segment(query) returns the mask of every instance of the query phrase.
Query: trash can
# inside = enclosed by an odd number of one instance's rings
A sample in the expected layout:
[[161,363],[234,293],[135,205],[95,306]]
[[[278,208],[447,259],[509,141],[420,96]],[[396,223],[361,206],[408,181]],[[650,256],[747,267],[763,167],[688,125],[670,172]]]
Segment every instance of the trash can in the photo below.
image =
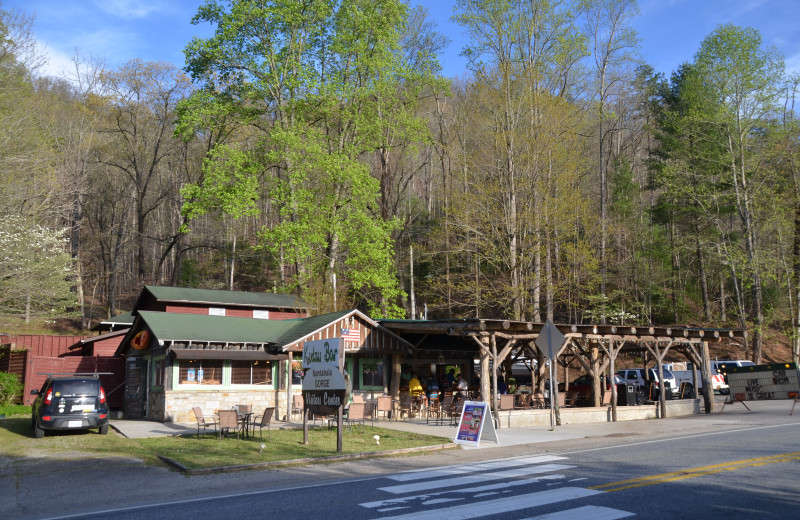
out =
[[636,390],[635,385],[631,384],[623,383],[617,383],[617,406],[633,406],[637,404],[636,394]]

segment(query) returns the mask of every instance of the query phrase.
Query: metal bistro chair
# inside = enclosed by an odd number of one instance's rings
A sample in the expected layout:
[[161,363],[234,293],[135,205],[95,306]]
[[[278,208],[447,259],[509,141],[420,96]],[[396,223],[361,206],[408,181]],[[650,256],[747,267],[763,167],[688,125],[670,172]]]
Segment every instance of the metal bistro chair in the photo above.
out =
[[426,423],[428,423],[431,418],[435,417],[437,421],[440,419],[441,411],[441,404],[439,400],[439,393],[433,390],[428,397],[428,412],[426,416]]
[[365,408],[364,412],[365,418],[367,417],[371,419],[373,428],[374,426],[377,413],[377,401],[373,399],[369,400],[365,403]]
[[197,406],[192,408],[195,415],[197,423],[197,436],[199,439],[200,430],[201,426],[203,428],[203,432],[205,435],[205,430],[212,427],[214,428],[214,432],[216,435],[217,423],[216,418],[209,416],[205,416],[202,411],[200,407]]
[[230,432],[236,431],[237,440],[238,442],[240,433],[238,415],[236,410],[219,410],[219,436],[221,440],[223,433],[227,436]]
[[413,418],[413,398],[409,395],[405,395],[400,398],[399,407],[399,412],[398,414],[401,419],[405,413],[407,418]]
[[294,394],[292,397],[292,415],[297,414],[299,415],[301,420],[302,420],[304,412],[304,400],[302,394]]
[[376,415],[383,412],[384,416],[384,419],[388,419],[388,414],[392,413],[392,400],[391,396],[377,396],[377,402]]
[[351,429],[351,426],[360,422],[362,427],[362,432],[364,431],[365,421],[365,403],[351,403],[349,407],[347,416],[346,425],[345,425],[347,429]]
[[452,394],[450,395],[445,395],[444,400],[440,404],[440,410],[438,419],[438,423],[441,424],[444,416],[449,416],[452,410],[453,404],[453,398]]
[[263,434],[262,432],[265,425],[268,429],[268,440],[272,439],[271,438],[271,420],[274,414],[275,407],[267,407],[262,415],[256,417],[252,424],[253,433],[256,427],[260,428],[259,429],[260,439],[263,440]]

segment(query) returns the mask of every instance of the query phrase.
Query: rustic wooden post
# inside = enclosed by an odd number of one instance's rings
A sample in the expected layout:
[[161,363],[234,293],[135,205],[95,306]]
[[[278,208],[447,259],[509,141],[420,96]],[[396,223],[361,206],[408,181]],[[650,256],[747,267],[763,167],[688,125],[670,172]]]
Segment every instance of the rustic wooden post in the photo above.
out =
[[710,365],[710,355],[707,341],[702,341],[701,344],[702,366],[702,391],[704,402],[705,413],[708,414],[712,413],[716,409],[711,380]]
[[286,423],[291,422],[291,415],[293,411],[292,404],[292,391],[293,369],[293,354],[290,350],[288,353],[288,374],[286,395],[287,399],[287,408]]

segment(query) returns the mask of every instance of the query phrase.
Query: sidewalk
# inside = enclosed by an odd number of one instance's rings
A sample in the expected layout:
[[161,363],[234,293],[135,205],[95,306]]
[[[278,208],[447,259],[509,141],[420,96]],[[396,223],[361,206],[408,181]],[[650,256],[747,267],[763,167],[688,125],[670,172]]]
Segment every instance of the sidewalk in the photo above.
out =
[[[557,425],[551,430],[549,426],[538,426],[503,428],[497,430],[498,443],[484,439],[480,443],[478,448],[463,447],[467,449],[479,449],[563,441],[594,437],[650,437],[655,435],[680,432],[687,434],[706,431],[710,427],[732,429],[742,427],[764,418],[761,414],[775,412],[788,415],[790,405],[785,401],[749,403],[752,411],[748,411],[740,405],[726,407],[724,413],[703,414],[661,419]],[[140,420],[112,420],[109,425],[126,437],[137,438],[189,434],[197,433],[196,425],[187,423],[162,423]],[[384,428],[437,436],[453,440],[456,434],[456,425],[427,423],[423,417],[397,421],[381,419],[375,421],[374,426]],[[302,423],[273,421],[271,429],[302,429]]]

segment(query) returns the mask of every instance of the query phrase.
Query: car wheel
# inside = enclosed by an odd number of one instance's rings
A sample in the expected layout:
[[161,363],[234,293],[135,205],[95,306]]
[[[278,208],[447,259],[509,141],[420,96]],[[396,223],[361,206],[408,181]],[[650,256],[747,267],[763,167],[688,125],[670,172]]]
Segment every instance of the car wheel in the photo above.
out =
[[34,437],[38,439],[43,438],[45,433],[43,429],[39,427],[37,423],[34,422],[33,430],[34,432]]
[[99,427],[99,432],[101,435],[105,435],[108,433],[109,425],[107,424],[105,424]]

